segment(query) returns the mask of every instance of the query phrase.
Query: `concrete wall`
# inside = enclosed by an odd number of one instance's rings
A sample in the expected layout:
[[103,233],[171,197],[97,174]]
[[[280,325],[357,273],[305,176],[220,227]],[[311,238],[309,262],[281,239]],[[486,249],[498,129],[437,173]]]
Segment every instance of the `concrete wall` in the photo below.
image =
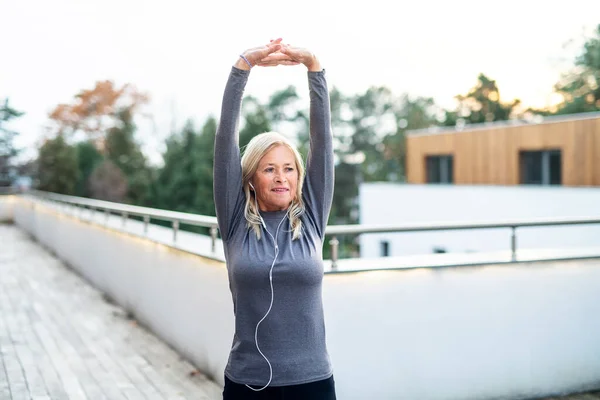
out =
[[15,198],[15,196],[9,195],[0,195],[0,223],[12,222],[13,218],[13,213]]
[[[584,188],[517,186],[419,185],[382,183],[363,183],[360,188],[360,224],[385,224],[461,222],[474,222],[563,217],[591,217],[600,218],[600,188]],[[510,250],[511,236],[510,228],[484,230],[365,234],[360,236],[361,257],[381,257],[381,241],[389,242],[390,257],[422,254],[430,254],[437,248],[453,253],[492,252]],[[567,249],[600,247],[600,224],[557,227],[523,228],[517,229],[517,249]]]
[[[600,260],[476,267],[433,268],[325,274],[324,299],[329,350],[334,366],[339,399],[517,399],[600,388]],[[221,384],[233,330],[232,306],[224,264],[58,213],[50,206],[38,204],[33,207],[23,199],[15,204],[15,222],[126,308],[132,310],[138,319]]]

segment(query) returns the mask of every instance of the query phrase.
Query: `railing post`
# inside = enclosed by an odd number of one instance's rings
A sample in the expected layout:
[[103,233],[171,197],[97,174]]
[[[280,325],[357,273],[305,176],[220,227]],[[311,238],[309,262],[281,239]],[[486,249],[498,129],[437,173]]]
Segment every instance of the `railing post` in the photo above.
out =
[[148,227],[150,219],[150,216],[148,215],[144,215],[143,219],[144,221],[144,235],[147,236],[148,234]]
[[216,226],[212,226],[210,229],[211,241],[211,250],[213,254],[216,252],[216,246],[217,232],[217,228]]
[[174,220],[172,224],[173,230],[173,242],[175,243],[177,239],[177,235],[179,228],[179,222],[178,220]]
[[332,270],[333,270],[337,269],[338,253],[339,241],[338,241],[336,236],[333,236],[329,243],[331,247],[331,266]]
[[512,232],[511,237],[511,258],[512,262],[515,262],[517,260],[516,249],[517,244],[516,239],[516,226],[512,226],[514,227],[511,227]]

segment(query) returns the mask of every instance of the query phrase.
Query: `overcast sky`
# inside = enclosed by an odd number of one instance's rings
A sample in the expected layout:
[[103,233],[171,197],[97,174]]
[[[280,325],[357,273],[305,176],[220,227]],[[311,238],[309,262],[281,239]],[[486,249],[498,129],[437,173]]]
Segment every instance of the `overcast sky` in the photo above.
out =
[[[70,102],[79,90],[92,88],[96,81],[110,79],[119,84],[130,83],[150,94],[155,128],[143,127],[139,136],[148,152],[158,153],[174,119],[180,127],[188,117],[202,123],[208,114],[218,116],[223,88],[232,63],[244,49],[264,44],[271,38],[282,37],[285,42],[311,49],[318,55],[327,71],[329,83],[347,94],[361,92],[373,85],[386,85],[397,95],[404,93],[432,97],[442,107],[452,107],[454,94],[465,93],[474,84],[480,71],[497,81],[503,101],[519,98],[527,105],[542,107],[552,102],[552,86],[572,63],[574,52],[580,49],[583,36],[600,23],[600,0],[574,0],[568,3],[515,0],[492,2],[470,0],[403,2],[372,0],[360,2],[313,0],[294,2],[267,0],[196,1],[110,0],[0,0],[0,98],[9,97],[13,106],[27,114],[10,127],[20,131],[19,146],[33,149],[42,136],[48,113],[58,103]],[[298,66],[254,69],[245,93],[265,99],[273,92],[290,84],[296,85],[302,95],[306,94],[305,68]]]

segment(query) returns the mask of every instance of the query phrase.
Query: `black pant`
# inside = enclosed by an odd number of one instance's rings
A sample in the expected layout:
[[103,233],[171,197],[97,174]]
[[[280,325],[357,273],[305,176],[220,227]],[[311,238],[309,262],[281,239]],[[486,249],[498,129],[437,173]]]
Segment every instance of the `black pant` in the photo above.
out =
[[296,385],[267,387],[261,391],[254,391],[250,389],[245,385],[236,383],[225,377],[225,383],[223,393],[223,400],[336,400],[335,389],[335,383],[332,375],[332,377],[319,381]]

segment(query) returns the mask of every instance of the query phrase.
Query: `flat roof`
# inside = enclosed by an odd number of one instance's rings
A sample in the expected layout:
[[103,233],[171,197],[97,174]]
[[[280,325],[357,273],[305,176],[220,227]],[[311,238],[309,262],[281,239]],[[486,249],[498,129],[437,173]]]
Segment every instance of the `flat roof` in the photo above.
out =
[[467,131],[486,130],[510,127],[517,127],[546,124],[557,123],[576,120],[587,120],[600,118],[600,111],[591,112],[571,114],[548,116],[544,117],[539,115],[534,116],[530,119],[514,119],[503,121],[497,121],[485,123],[470,124],[466,124],[462,126],[434,126],[426,128],[411,130],[406,130],[406,136],[421,136],[438,134],[455,133],[463,132]]

